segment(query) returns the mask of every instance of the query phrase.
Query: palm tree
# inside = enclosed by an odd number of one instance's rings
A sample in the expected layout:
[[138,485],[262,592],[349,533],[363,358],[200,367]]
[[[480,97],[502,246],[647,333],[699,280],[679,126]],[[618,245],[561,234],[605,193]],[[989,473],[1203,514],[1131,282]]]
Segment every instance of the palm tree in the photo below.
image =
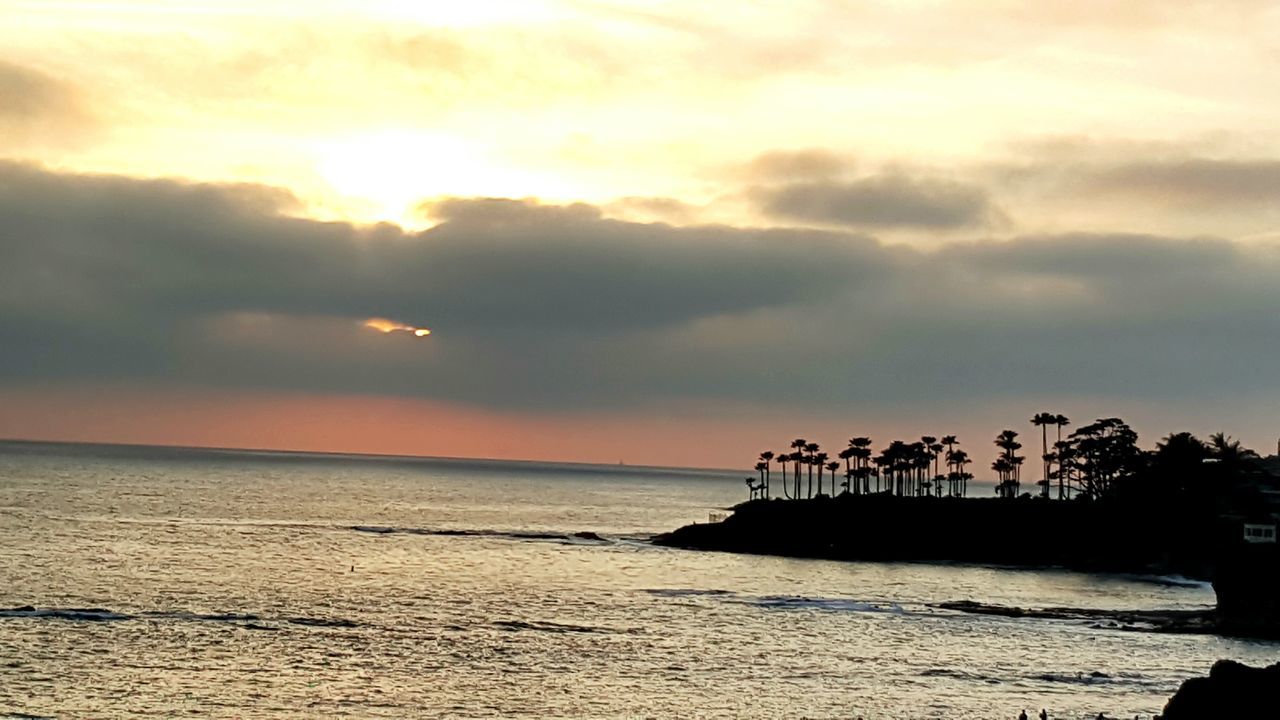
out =
[[806,463],[808,466],[808,492],[807,497],[813,497],[813,468],[815,464],[815,456],[819,449],[819,443],[809,443],[805,445],[804,450],[807,454]]
[[860,470],[863,481],[863,492],[869,494],[870,490],[869,480],[870,476],[870,462],[873,454],[871,450],[872,440],[866,437],[854,437],[849,440],[849,448],[850,454],[856,461],[856,467]]
[[833,497],[837,495],[836,490],[836,473],[840,466],[839,462],[831,461],[826,466],[829,472],[831,480],[831,494]]
[[1023,446],[1016,439],[1019,434],[1015,431],[1006,429],[999,434],[994,442],[1002,451],[1000,458],[991,467],[999,473],[1001,480],[997,490],[1003,497],[1017,497],[1020,484],[1018,478],[1022,458],[1016,455],[1016,451]]
[[[827,453],[823,452],[819,452],[814,455],[814,462],[818,470],[818,495],[822,495],[822,476],[827,462],[829,458]],[[831,495],[834,496],[834,475],[832,475],[832,490]]]
[[770,467],[769,463],[773,460],[775,454],[771,451],[765,451],[760,454],[760,459],[765,465],[764,495],[767,499],[770,494],[770,488],[771,484],[770,479]]
[[781,466],[782,486],[784,497],[787,499],[793,499],[788,490],[788,486],[786,474],[786,464],[791,461],[791,456],[781,450],[775,456],[775,461]]
[[852,471],[850,467],[850,460],[854,454],[854,448],[850,446],[843,449],[836,455],[844,462],[846,482],[845,486],[849,488],[851,493],[853,489],[848,481],[852,476]]
[[1225,464],[1237,464],[1245,460],[1257,459],[1258,455],[1255,451],[1243,447],[1241,442],[1222,432],[1218,432],[1209,436],[1209,445],[1214,457],[1218,459]]
[[1033,416],[1030,423],[1041,428],[1042,432],[1042,468],[1043,474],[1041,482],[1041,497],[1048,498],[1050,485],[1049,476],[1050,472],[1047,439],[1047,426],[1056,423],[1057,414],[1042,412]]
[[806,458],[802,451],[796,451],[790,454],[793,463],[795,496],[796,500],[801,498],[801,465],[805,464]]
[[[1057,442],[1056,447],[1062,443],[1062,427],[1070,424],[1069,419],[1063,415],[1059,414],[1054,417],[1053,423],[1057,429]],[[1061,463],[1061,453],[1058,453],[1059,469],[1058,473],[1059,485],[1059,499],[1066,499],[1067,493],[1063,481],[1063,469]]]
[[992,470],[997,473],[998,481],[995,491],[1000,497],[1010,497],[1009,492],[1009,488],[1011,484],[1010,475],[1012,471],[1012,465],[1004,455],[1000,455],[991,465]]
[[951,474],[953,481],[953,493],[963,497],[967,489],[966,474],[963,468],[971,462],[966,451],[961,450],[953,450],[948,452],[948,461],[954,468]]
[[801,459],[798,459],[807,444],[807,440],[800,438],[793,440],[790,446],[794,451],[792,454],[792,459],[795,463],[794,467],[795,471],[795,498],[800,498],[800,465]]
[[946,448],[945,461],[948,468],[947,478],[948,480],[948,495],[954,495],[955,491],[955,485],[953,476],[955,471],[953,463],[954,447],[959,443],[955,435],[947,435],[940,438],[940,443]]
[[753,469],[757,471],[759,475],[759,486],[762,492],[765,485],[765,474],[768,467],[768,463],[762,461],[756,463]]
[[927,446],[931,457],[933,461],[933,476],[932,481],[936,495],[941,497],[942,493],[942,482],[944,478],[939,471],[939,462],[944,446],[942,443],[936,441],[931,443]]

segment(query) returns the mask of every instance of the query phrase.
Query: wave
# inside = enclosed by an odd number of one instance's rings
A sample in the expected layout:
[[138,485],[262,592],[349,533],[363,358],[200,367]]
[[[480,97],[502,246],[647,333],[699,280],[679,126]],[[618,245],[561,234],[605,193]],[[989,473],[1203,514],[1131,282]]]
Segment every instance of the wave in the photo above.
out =
[[[226,623],[249,629],[264,630],[278,630],[280,625],[293,625],[311,627],[353,628],[359,625],[353,621],[341,618],[332,618],[297,616],[288,616],[269,618],[247,613],[216,613],[206,614],[183,611],[146,611],[136,614],[130,614],[99,608],[39,608],[32,606],[20,606],[11,608],[0,608],[0,619],[42,619],[81,622],[120,622],[142,620],[170,620],[186,622],[203,622]],[[263,625],[271,622],[275,625]]]
[[644,592],[657,596],[674,598],[679,597],[702,596],[719,596],[732,595],[731,591],[715,589],[645,589]]
[[32,606],[21,606],[7,609],[0,609],[0,618],[39,618],[94,622],[102,622],[134,619],[131,616],[100,608],[36,608]]
[[1158,685],[1159,681],[1134,673],[1123,673],[1110,674],[1098,671],[1093,672],[1057,673],[1052,672],[1029,675],[1029,679],[1043,682],[1060,683],[1079,685],[1095,685],[1099,684],[1118,685],[1135,685],[1139,686]]
[[[1044,672],[1025,675],[1021,679],[1040,682],[1069,684],[1086,686],[1103,684],[1122,685],[1150,685],[1156,682],[1136,673],[1123,673],[1109,674],[1097,671],[1091,672]],[[952,668],[929,668],[918,673],[922,677],[938,677],[990,684],[998,684],[1019,678],[1000,678]]]
[[905,612],[902,607],[894,603],[875,603],[843,598],[814,598],[799,596],[766,596],[757,598],[745,598],[738,601],[767,608],[786,609],[812,609],[832,611],[877,612],[901,614]]
[[922,677],[943,677],[974,682],[981,682],[987,684],[1001,684],[1003,681],[997,678],[950,668],[930,668],[918,673]]
[[588,626],[541,621],[527,621],[513,620],[511,621],[494,621],[492,624],[505,630],[512,631],[536,631],[558,633],[603,633],[609,631],[603,628]]
[[540,541],[579,545],[590,545],[611,544],[615,542],[590,531],[566,533],[527,531],[513,531],[490,529],[439,529],[408,527],[365,525],[353,525],[346,528],[358,532],[376,534],[404,534],[430,536],[465,537],[495,538],[525,541]]
[[754,606],[767,609],[809,609],[829,611],[891,613],[901,614],[906,612],[901,606],[895,603],[862,601],[849,598],[830,598],[778,595],[757,596],[743,595],[731,591],[716,589],[646,589],[642,591],[652,595],[670,598],[703,597],[721,598],[727,602]]

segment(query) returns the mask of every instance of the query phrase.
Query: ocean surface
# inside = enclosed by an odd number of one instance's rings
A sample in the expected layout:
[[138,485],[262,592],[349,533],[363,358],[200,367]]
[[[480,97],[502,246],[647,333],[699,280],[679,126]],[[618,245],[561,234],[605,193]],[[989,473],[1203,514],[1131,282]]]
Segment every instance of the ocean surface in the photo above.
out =
[[[1256,664],[1280,661],[1280,645],[1207,636],[1167,635],[1100,629],[1078,622],[974,616],[934,609],[930,603],[966,599],[1014,605],[1114,608],[1192,608],[1213,604],[1210,587],[1176,579],[912,564],[827,562],[653,548],[645,539],[744,500],[743,474],[626,467],[13,443],[0,443],[0,717],[100,718],[135,717],[297,718],[520,717],[1012,718],[1047,707],[1052,718],[1151,715],[1183,681],[1224,656]],[[1029,527],[1009,529],[1014,542],[1070,542],[1069,538],[1041,538]]]

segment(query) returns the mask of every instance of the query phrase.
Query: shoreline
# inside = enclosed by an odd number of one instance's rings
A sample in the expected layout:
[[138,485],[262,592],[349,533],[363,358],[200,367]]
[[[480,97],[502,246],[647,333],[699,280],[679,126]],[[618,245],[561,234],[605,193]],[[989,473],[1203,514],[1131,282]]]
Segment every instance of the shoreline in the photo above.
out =
[[669,547],[827,560],[909,562],[987,566],[1009,569],[1059,570],[1152,577],[1178,577],[1205,583],[1214,578],[1214,554],[1224,530],[1189,508],[1172,506],[1151,511],[1118,504],[1043,501],[1039,499],[906,498],[884,495],[844,496],[798,500],[752,500],[733,507],[731,515],[719,523],[695,523],[653,537],[652,544]]

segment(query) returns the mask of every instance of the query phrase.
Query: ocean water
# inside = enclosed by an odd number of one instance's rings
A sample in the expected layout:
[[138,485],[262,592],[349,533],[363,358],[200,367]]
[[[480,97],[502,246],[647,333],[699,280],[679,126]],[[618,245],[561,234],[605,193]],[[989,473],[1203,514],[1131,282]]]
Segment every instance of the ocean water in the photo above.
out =
[[934,609],[931,603],[965,599],[1025,606],[1191,609],[1214,602],[1208,586],[1165,579],[913,564],[845,563],[698,552],[652,547],[645,539],[743,499],[742,474],[597,466],[0,443],[0,717],[112,718],[713,717],[1015,718],[1021,708],[1059,718],[1148,715],[1158,711],[1180,682],[1225,656],[1256,664],[1280,661],[1280,645],[1207,636],[1167,635],[1099,629],[1080,622],[982,617]]

